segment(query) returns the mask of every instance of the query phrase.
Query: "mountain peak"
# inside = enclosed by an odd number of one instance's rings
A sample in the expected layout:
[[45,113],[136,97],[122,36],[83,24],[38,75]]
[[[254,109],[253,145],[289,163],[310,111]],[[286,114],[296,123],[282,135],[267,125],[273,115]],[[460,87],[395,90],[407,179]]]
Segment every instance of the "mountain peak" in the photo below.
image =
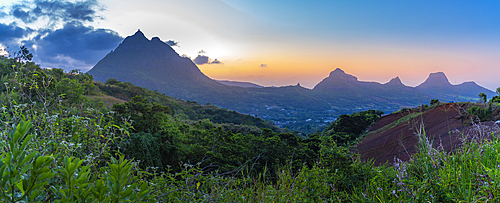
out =
[[159,37],[154,37],[150,40],[153,42],[153,41],[157,41],[162,42]]
[[450,87],[452,86],[445,74],[442,72],[438,72],[434,73],[430,73],[429,77],[427,78],[425,82],[424,82],[418,86],[416,86],[421,88],[438,87]]
[[330,73],[330,77],[336,75],[347,75],[342,69],[338,68],[335,69],[335,70]]
[[122,44],[126,42],[129,43],[134,43],[132,44],[141,43],[149,42],[149,41],[145,36],[139,29],[134,35],[128,36],[122,41]]
[[334,80],[351,81],[357,81],[357,79],[356,77],[349,74],[346,74],[342,69],[338,68],[335,69],[335,70],[331,72],[328,78],[334,79]]
[[446,76],[443,72],[434,72],[436,73],[431,73],[429,74],[429,78],[439,78],[448,80]]
[[313,89],[321,90],[332,89],[344,88],[343,86],[346,84],[353,84],[357,82],[357,78],[353,75],[347,74],[342,70],[339,68],[337,68],[328,75],[330,76],[326,78],[315,86]]
[[146,38],[144,34],[142,34],[144,33],[140,31],[140,29],[137,30],[139,31],[135,31],[137,32],[133,35],[132,36],[132,37],[137,36],[141,36],[145,38]]
[[[204,75],[192,61],[181,57],[169,46],[158,37],[154,37],[149,41],[139,29],[135,34],[126,37],[120,45],[112,52],[98,62],[88,73],[94,76],[94,79],[98,81],[105,81],[109,78],[115,78],[121,81],[126,81],[152,89],[156,89],[160,86],[166,85],[177,88],[168,94],[175,96],[182,95],[182,87],[190,85],[196,85],[200,87],[216,87],[220,84]],[[144,76],[147,72],[148,76]]]
[[387,83],[384,85],[396,85],[400,86],[398,85],[403,85],[403,84],[399,77],[396,77],[392,79]]

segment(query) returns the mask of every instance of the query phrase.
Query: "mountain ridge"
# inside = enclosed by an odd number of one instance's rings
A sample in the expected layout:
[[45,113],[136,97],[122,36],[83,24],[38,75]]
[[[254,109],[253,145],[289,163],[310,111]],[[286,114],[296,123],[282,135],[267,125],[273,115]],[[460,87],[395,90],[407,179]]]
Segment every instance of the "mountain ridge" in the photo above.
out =
[[[180,99],[212,104],[224,108],[261,117],[274,122],[282,127],[288,126],[296,123],[304,123],[314,119],[318,121],[314,126],[322,126],[322,122],[332,120],[337,116],[363,110],[376,109],[392,112],[404,107],[416,106],[426,103],[435,98],[447,101],[454,101],[469,100],[478,96],[477,92],[473,98],[471,92],[485,89],[474,83],[465,83],[455,86],[451,85],[443,72],[431,74],[425,82],[416,87],[405,86],[398,76],[385,84],[375,82],[359,81],[357,77],[353,76],[338,68],[333,71],[312,89],[308,89],[300,86],[249,88],[225,85],[206,76],[189,58],[181,57],[174,49],[157,37],[148,40],[139,29],[134,35],[126,37],[120,45],[97,63],[88,73],[94,76],[95,80],[103,82],[109,78],[113,78],[162,93]],[[442,90],[435,92],[435,86],[445,87],[444,95]],[[469,94],[459,94],[464,90]],[[309,128],[313,133],[315,128]]]
[[443,72],[436,72],[434,73],[430,73],[428,78],[422,83],[415,87],[417,89],[433,97],[439,98],[448,101],[470,101],[474,100],[478,98],[478,94],[482,92],[488,95],[494,95],[494,92],[478,85],[472,81],[464,82],[460,84],[456,85],[451,84],[446,76]]
[[225,85],[230,86],[234,86],[247,88],[248,87],[259,88],[263,88],[265,87],[254,83],[248,82],[237,81],[221,80],[215,80],[218,82]]

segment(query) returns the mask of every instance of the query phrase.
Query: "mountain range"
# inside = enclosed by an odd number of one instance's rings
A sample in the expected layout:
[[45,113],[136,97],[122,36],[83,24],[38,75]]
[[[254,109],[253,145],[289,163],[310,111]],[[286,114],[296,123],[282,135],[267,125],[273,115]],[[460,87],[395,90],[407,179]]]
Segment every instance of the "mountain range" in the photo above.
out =
[[385,84],[361,81],[337,68],[311,90],[298,85],[281,87],[264,87],[253,84],[230,81],[216,81],[203,74],[197,66],[188,58],[179,56],[171,47],[157,37],[148,40],[140,30],[133,35],[126,37],[120,45],[96,64],[88,73],[94,76],[94,80],[104,82],[110,78],[132,83],[179,99],[195,101],[199,103],[210,103],[217,106],[261,117],[283,126],[309,119],[315,121],[320,125],[325,121],[330,120],[341,114],[370,109],[378,109],[391,112],[399,109],[404,106],[415,106],[427,103],[432,99],[439,99],[443,101],[466,101],[477,100],[478,94],[482,92],[492,96],[495,93],[472,82],[466,82],[459,85],[451,85],[443,72],[431,73],[425,82],[416,87],[405,86],[398,77]]

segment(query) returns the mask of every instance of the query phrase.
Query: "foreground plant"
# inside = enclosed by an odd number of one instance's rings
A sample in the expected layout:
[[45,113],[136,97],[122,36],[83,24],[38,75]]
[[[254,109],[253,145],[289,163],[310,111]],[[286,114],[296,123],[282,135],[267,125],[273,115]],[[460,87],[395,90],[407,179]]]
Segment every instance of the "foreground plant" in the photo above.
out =
[[91,171],[91,166],[84,164],[85,160],[69,156],[59,157],[52,155],[43,155],[29,147],[34,135],[29,133],[32,125],[30,121],[22,120],[9,135],[7,144],[4,148],[0,161],[0,188],[1,186],[0,199],[3,202],[144,202],[151,198],[151,189],[148,183],[135,175],[135,163],[130,160],[125,160],[122,155],[117,159],[112,158],[107,167],[103,167],[101,171]]

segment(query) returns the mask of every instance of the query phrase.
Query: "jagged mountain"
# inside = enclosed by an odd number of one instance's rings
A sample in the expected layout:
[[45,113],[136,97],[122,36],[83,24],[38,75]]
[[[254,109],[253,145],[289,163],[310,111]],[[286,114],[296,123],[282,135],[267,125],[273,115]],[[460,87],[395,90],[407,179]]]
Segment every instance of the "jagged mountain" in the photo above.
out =
[[400,87],[405,85],[402,82],[399,77],[397,77],[392,79],[389,82],[384,84],[385,86],[394,87]]
[[163,42],[156,36],[149,41],[139,29],[134,35],[128,37],[113,51],[107,55],[94,66],[88,73],[93,75],[94,79],[98,81],[104,82],[109,78],[114,78],[121,81],[125,81],[150,89],[159,91],[173,97],[189,100],[206,100],[206,93],[213,93],[226,86],[211,79],[202,73],[199,69],[190,59],[179,56],[170,46]]
[[465,82],[461,84],[457,85],[452,85],[446,76],[443,72],[438,72],[434,73],[431,73],[427,79],[421,84],[416,87],[419,90],[431,96],[431,97],[436,98],[447,101],[467,101],[478,100],[478,93],[484,93],[490,96],[495,95],[495,93],[485,88],[478,85],[474,82]]
[[[346,103],[352,107],[353,105],[358,106],[374,108],[381,107],[391,107],[398,108],[402,106],[415,106],[428,101],[429,97],[416,89],[412,87],[405,86],[400,80],[399,77],[392,79],[389,83],[383,84],[372,82],[368,82],[360,81],[354,76],[347,74],[339,68],[331,72],[329,76],[315,86],[313,90],[318,96],[323,98],[334,106],[343,105]],[[350,103],[346,101],[357,101]]]

